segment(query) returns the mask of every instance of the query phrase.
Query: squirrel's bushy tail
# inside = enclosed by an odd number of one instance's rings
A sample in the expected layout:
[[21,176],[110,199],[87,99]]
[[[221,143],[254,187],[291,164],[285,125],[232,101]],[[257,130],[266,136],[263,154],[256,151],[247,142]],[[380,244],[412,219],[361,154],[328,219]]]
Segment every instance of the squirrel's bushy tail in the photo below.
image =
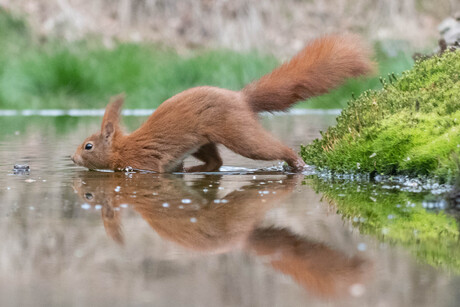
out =
[[315,96],[323,94],[340,85],[348,78],[369,74],[374,70],[374,63],[370,60],[371,50],[363,44],[359,37],[355,35],[345,34],[347,35],[328,35],[315,40],[308,45],[288,62],[282,65],[260,79],[249,84],[242,91],[251,106],[255,112],[270,111],[284,111],[296,102]]

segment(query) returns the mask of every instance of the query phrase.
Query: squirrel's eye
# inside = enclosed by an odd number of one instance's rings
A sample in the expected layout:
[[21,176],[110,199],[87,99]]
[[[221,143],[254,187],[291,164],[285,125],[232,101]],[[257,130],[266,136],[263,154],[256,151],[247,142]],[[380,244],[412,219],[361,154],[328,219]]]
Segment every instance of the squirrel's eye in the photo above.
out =
[[93,148],[93,144],[89,143],[88,142],[85,146],[85,150],[91,150]]
[[93,197],[92,193],[85,193],[85,197],[87,200],[91,200]]

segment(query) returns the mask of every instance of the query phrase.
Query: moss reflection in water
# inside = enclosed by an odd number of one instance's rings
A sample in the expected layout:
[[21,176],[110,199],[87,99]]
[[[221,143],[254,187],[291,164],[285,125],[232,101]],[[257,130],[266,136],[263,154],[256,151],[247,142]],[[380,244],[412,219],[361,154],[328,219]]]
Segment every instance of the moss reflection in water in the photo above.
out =
[[423,203],[433,195],[428,192],[416,193],[403,191],[396,189],[386,189],[385,186],[368,183],[353,182],[340,180],[334,180],[326,181],[315,177],[307,179],[306,183],[311,184],[317,192],[321,192],[325,199],[336,205],[338,213],[348,220],[364,234],[368,234],[377,237],[379,241],[396,245],[401,245],[415,255],[417,259],[433,266],[442,268],[460,274],[460,250],[458,221],[440,209],[435,208],[428,210],[423,207]]

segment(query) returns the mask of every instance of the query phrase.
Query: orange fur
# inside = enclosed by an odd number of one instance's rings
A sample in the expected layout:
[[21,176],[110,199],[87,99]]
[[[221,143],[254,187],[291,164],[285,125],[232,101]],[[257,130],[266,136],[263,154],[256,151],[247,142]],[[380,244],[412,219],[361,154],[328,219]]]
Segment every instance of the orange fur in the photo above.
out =
[[[219,88],[202,86],[190,89],[176,95],[162,103],[159,107],[140,128],[128,135],[123,134],[119,126],[119,116],[124,97],[118,96],[107,106],[100,133],[95,134],[85,140],[71,159],[77,164],[92,169],[108,169],[119,170],[129,166],[138,169],[166,172],[182,170],[182,162],[187,156],[193,155],[205,164],[192,167],[186,171],[216,171],[223,164],[215,144],[222,144],[235,152],[251,159],[266,160],[284,160],[294,171],[302,171],[305,165],[302,159],[291,149],[283,144],[263,129],[257,119],[257,113],[263,111],[276,111],[285,110],[298,101],[317,95],[322,94],[344,82],[347,78],[360,76],[372,72],[373,65],[369,58],[369,53],[357,37],[352,35],[333,35],[317,39],[306,47],[288,63],[282,65],[271,73],[254,82],[237,92]],[[87,143],[93,144],[93,148],[89,150],[84,149]]]
[[320,296],[327,297],[342,296],[347,295],[352,284],[360,283],[366,279],[372,268],[372,264],[365,259],[359,256],[350,256],[340,251],[333,249],[325,244],[309,240],[301,236],[295,234],[284,228],[267,227],[269,228],[260,228],[253,231],[248,239],[248,246],[252,252],[262,257],[268,258],[270,264],[274,269],[290,276],[298,283],[306,289]]
[[282,65],[271,73],[250,84],[242,90],[255,112],[268,111],[283,111],[298,101],[326,93],[332,89],[342,84],[347,78],[365,75],[373,71],[373,64],[370,60],[370,49],[363,44],[358,36],[349,34],[340,36],[334,35],[322,37],[307,46],[288,62]]

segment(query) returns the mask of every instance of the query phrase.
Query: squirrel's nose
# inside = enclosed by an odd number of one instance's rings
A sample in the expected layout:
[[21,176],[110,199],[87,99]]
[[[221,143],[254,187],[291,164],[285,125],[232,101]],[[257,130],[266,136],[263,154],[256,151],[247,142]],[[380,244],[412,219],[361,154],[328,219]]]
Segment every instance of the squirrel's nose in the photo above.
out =
[[75,161],[73,156],[69,156],[73,163],[74,162],[75,164]]

